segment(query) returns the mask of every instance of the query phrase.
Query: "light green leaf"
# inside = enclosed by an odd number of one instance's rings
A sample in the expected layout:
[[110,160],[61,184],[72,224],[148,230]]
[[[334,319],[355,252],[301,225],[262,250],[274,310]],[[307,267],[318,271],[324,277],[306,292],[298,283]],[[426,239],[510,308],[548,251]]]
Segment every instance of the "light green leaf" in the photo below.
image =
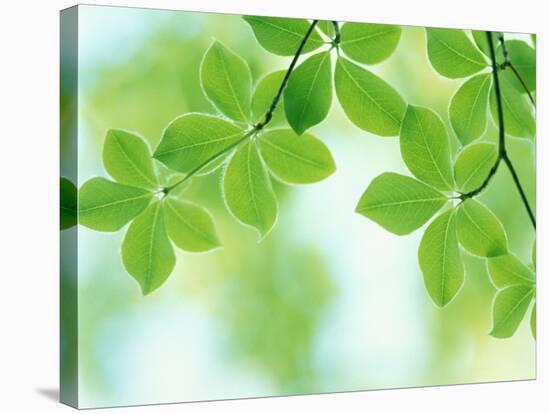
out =
[[[509,82],[509,78],[500,76],[500,85],[504,118],[504,124],[506,133],[515,137],[530,138],[534,138],[536,128],[533,110],[532,106],[526,95],[521,93]],[[494,84],[491,91],[490,109],[494,120],[498,126],[498,111]]]
[[375,64],[381,62],[389,57],[395,51],[401,35],[401,27],[394,25],[386,25],[362,23],[345,23],[341,29],[341,41],[340,45],[343,52],[349,57],[360,63],[367,64]]
[[458,235],[460,242],[465,249],[472,254],[483,257],[493,257],[506,254],[508,249],[506,233],[500,221],[493,212],[484,205],[476,200],[472,199],[467,199],[459,205],[457,213],[457,223]]
[[60,182],[60,229],[63,230],[73,227],[77,224],[77,188],[70,180],[64,177],[61,177]]
[[329,150],[324,143],[312,135],[307,133],[299,137],[291,129],[277,129],[268,131],[260,136],[257,141],[262,157],[270,171],[278,178],[285,182],[295,184],[304,184],[318,182],[330,176],[336,169],[335,163]]
[[532,258],[533,268],[536,269],[536,238],[533,243],[532,250]]
[[[487,38],[487,32],[479,30],[472,30],[472,34],[476,45],[487,57],[491,58],[489,46]],[[496,49],[499,43],[498,32],[492,32],[493,44]]]
[[122,130],[112,129],[107,132],[104,144],[103,151],[103,161],[106,171],[119,183],[141,188],[154,189],[158,188],[158,181],[155,173],[150,149],[146,141],[141,137],[133,133]]
[[231,154],[231,151],[228,152],[219,156],[211,161],[193,175],[199,176],[203,176],[211,174],[217,171],[220,167],[226,163]]
[[389,172],[380,175],[373,180],[360,199],[355,211],[376,222],[390,232],[400,235],[408,234],[425,224],[447,201],[447,197],[431,187],[413,178]]
[[287,86],[284,92],[284,106],[286,117],[290,125],[298,135],[302,134],[309,128],[319,123],[327,117],[332,101],[332,76],[330,52],[321,52],[310,57],[303,62],[292,72]]
[[458,293],[464,282],[464,269],[457,238],[456,231],[455,209],[450,209],[436,218],[427,228],[422,238],[419,248],[419,262],[424,278],[425,285],[430,296],[437,306],[443,307],[448,304]]
[[[268,110],[281,85],[286,72],[285,70],[279,70],[281,71],[272,72],[261,79],[256,86],[252,100],[252,112],[254,121],[258,122],[262,121]],[[272,115],[272,118],[269,125],[272,126],[279,125],[285,121],[283,106],[284,98],[282,98]]]
[[206,95],[211,101],[223,114],[232,119],[239,122],[248,122],[250,119],[252,76],[247,62],[239,56],[219,42],[215,41],[206,52],[200,68],[201,80],[201,84]]
[[155,193],[139,188],[125,185],[110,181],[104,178],[96,177],[85,182],[80,189],[79,194],[79,223],[85,226],[98,231],[114,232],[120,229],[145,209]]
[[535,339],[536,339],[536,303],[534,303],[532,310],[530,321],[530,325],[532,334]]
[[510,254],[489,258],[487,261],[487,266],[488,272],[493,283],[498,289],[511,285],[523,284],[524,285],[530,285],[535,283],[534,273],[526,266],[513,254],[509,253]]
[[[275,54],[285,56],[291,56],[295,54],[311,24],[308,20],[276,17],[246,16],[242,18],[251,26],[258,41],[263,48]],[[302,53],[307,53],[313,51],[325,43],[315,29],[311,34],[304,47]]]
[[400,145],[402,157],[410,171],[420,180],[442,191],[450,191],[454,189],[453,175],[451,166],[450,145],[446,130],[442,120],[436,113],[429,109],[409,105],[402,123],[400,135]]
[[122,260],[127,271],[137,280],[141,287],[143,295],[151,293],[163,284],[171,273],[175,265],[175,256],[173,248],[168,238],[165,226],[164,210],[162,201],[155,201],[130,224],[122,245]]
[[270,178],[259,155],[255,142],[249,140],[239,148],[230,160],[225,172],[223,182],[224,198],[230,212],[241,222],[257,229],[260,235],[260,240],[266,237],[276,221],[277,215],[277,201],[271,183]]
[[488,62],[483,55],[474,45],[466,35],[464,31],[458,29],[426,28],[427,38],[428,56],[431,63],[435,70],[440,74],[449,78],[461,78],[469,76],[482,70],[488,66]]
[[406,110],[406,103],[396,90],[378,76],[340,56],[337,61],[335,72],[335,87],[338,98],[347,116],[355,125],[364,130],[382,136],[394,136],[398,135],[402,120]]
[[211,159],[225,149],[234,145],[244,136],[245,132],[231,123],[217,117],[201,114],[191,113],[178,117],[165,129],[160,143],[155,152],[154,157],[176,171],[187,173]]
[[317,28],[318,28],[326,35],[331,39],[333,39],[335,35],[334,25],[333,21],[319,21],[317,24]]
[[184,250],[192,252],[204,252],[221,246],[212,217],[207,210],[193,203],[168,196],[164,203],[164,207],[166,224],[166,228],[169,236],[176,246]]
[[[529,91],[534,91],[536,88],[536,51],[524,41],[514,39],[505,41],[508,54],[510,60],[519,73],[519,74],[526,84]],[[501,72],[508,78],[510,83],[521,93],[526,92],[521,83],[512,72],[511,68],[506,68],[504,72]],[[499,48],[499,53],[502,54],[502,47]]]
[[526,312],[533,297],[534,291],[534,286],[518,285],[511,285],[497,292],[493,304],[493,326],[490,335],[496,338],[507,338],[512,336],[516,331]]
[[479,188],[483,183],[496,162],[498,155],[497,145],[490,143],[475,143],[464,147],[457,157],[454,168],[457,190],[464,194],[466,194]]
[[453,97],[449,108],[451,125],[460,141],[465,145],[482,136],[486,129],[487,125],[487,118],[489,102],[489,94],[492,78],[492,74],[481,74],[472,77],[461,85]]

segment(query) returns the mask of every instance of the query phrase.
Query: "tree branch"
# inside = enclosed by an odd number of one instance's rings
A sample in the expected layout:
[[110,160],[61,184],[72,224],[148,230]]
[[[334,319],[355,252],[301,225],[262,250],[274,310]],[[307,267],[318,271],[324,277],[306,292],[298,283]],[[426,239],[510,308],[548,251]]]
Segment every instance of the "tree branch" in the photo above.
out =
[[533,106],[537,106],[536,105],[535,101],[526,83],[517,69],[510,59],[510,58],[505,42],[504,36],[503,32],[498,35],[502,50],[504,59],[503,67],[504,69],[509,68],[511,69],[513,73],[520,83],[522,87],[528,96]]

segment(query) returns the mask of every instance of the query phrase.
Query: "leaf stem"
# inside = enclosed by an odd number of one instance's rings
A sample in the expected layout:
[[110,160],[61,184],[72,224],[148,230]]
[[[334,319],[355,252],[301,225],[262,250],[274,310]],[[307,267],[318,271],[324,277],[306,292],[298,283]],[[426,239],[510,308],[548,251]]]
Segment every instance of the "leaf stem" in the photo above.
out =
[[[498,73],[498,65],[496,60],[495,49],[491,32],[486,32],[491,56],[492,70],[496,99],[498,120],[499,144],[498,157],[483,183],[476,189],[468,193],[462,194],[460,198],[464,200],[475,196],[485,189],[497,171],[501,161],[504,161],[510,171],[515,184],[533,226],[536,230],[536,220],[520,181],[517,173],[508,155],[506,148],[504,119],[503,112],[502,98]],[[503,47],[503,54],[507,59],[507,51]],[[499,38],[503,41],[503,35],[499,33]]]
[[265,127],[271,120],[274,112],[282,96],[282,94],[287,84],[291,74],[304,48],[306,43],[318,22],[318,20],[313,20],[313,21],[305,34],[286,72],[281,84],[262,121],[249,130],[238,140],[227,147],[221,150],[193,169],[184,177],[172,185],[161,190],[165,195],[181,184],[185,182],[193,176],[208,164],[233,149]]
[[505,43],[504,34],[499,32],[498,38],[502,49],[504,60],[502,67],[505,69],[510,68],[515,76],[518,80],[522,86],[522,87],[528,96],[533,106],[537,106],[534,99],[525,81],[515,66],[510,59],[510,57]]

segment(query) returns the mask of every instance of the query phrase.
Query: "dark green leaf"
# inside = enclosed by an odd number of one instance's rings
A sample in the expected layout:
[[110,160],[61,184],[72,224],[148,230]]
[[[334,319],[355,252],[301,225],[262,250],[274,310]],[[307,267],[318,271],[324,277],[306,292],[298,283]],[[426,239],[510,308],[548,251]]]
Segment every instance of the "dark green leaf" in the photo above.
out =
[[79,194],[79,223],[94,230],[110,232],[117,231],[125,225],[145,209],[151,200],[154,194],[150,191],[113,182],[100,177],[95,177],[85,182],[80,189]]
[[127,271],[137,280],[141,287],[143,295],[151,293],[163,284],[171,273],[175,265],[175,256],[173,248],[168,238],[165,226],[164,210],[162,201],[155,201],[130,224],[122,245],[122,260]]
[[201,114],[192,113],[178,117],[165,129],[160,143],[155,152],[154,157],[172,169],[181,172],[186,173],[191,171],[225,149],[233,145],[242,138],[245,132],[231,123],[217,117]]
[[431,63],[435,70],[440,74],[449,78],[461,78],[469,76],[482,70],[488,66],[488,62],[483,55],[474,45],[466,35],[464,31],[458,29],[426,28],[427,36],[428,56]]
[[284,92],[284,105],[286,117],[290,125],[297,134],[301,135],[309,128],[319,123],[324,120],[328,113],[332,102],[332,76],[330,52],[321,52],[310,57],[303,62],[292,72],[287,86]]
[[396,90],[376,75],[342,57],[337,60],[335,72],[335,87],[338,98],[347,116],[355,125],[364,130],[380,136],[394,136],[398,135],[403,117],[406,109],[406,103]]
[[464,282],[464,269],[457,238],[456,229],[455,210],[451,209],[436,218],[427,228],[422,238],[419,248],[419,262],[424,278],[425,285],[430,296],[437,306],[443,307],[448,304],[458,293]]
[[437,114],[429,109],[409,105],[403,120],[400,136],[400,145],[402,157],[410,171],[420,180],[442,191],[450,191],[454,189],[453,175],[451,165],[450,148],[449,139],[443,122]]
[[201,76],[201,82],[204,92],[211,101],[223,114],[232,119],[239,122],[248,122],[250,119],[251,97],[252,79],[249,67],[245,60],[216,40],[207,51],[202,62],[200,70]]
[[[267,50],[275,54],[285,56],[291,56],[295,54],[304,37],[310,26],[310,22],[306,20],[300,19],[273,17],[249,16],[244,16],[243,19],[251,26],[260,45]],[[302,53],[310,52],[325,44],[317,31],[313,31],[304,47]]]
[[452,127],[460,141],[465,145],[482,136],[486,129],[487,125],[487,118],[489,102],[489,94],[492,78],[492,74],[481,74],[473,77],[463,83],[452,98],[449,111]]
[[[487,57],[491,58],[489,46],[487,38],[487,32],[479,30],[472,30],[472,34],[476,45]],[[493,40],[493,44],[495,49],[499,43],[498,32],[491,32]]]
[[257,142],[263,158],[269,169],[276,177],[285,182],[296,184],[304,184],[318,182],[330,176],[336,169],[335,163],[329,150],[324,143],[312,135],[307,133],[299,137],[291,129],[278,129],[268,131],[260,136]]
[[526,266],[514,255],[511,252],[510,254],[489,258],[487,261],[487,269],[493,283],[497,288],[502,288],[511,285],[523,284],[524,285],[530,285],[535,283],[535,277],[533,272]]
[[516,331],[526,312],[533,297],[535,290],[533,286],[519,285],[511,285],[497,292],[493,304],[493,326],[490,335],[497,338],[507,338],[512,336]]
[[76,186],[68,179],[64,177],[61,177],[60,182],[60,229],[63,230],[73,227],[77,224],[77,199],[78,199]]
[[361,63],[368,64],[375,64],[381,62],[389,57],[395,51],[401,35],[401,27],[393,25],[386,25],[362,23],[345,23],[341,29],[341,41],[340,45],[343,52],[349,57]]
[[230,212],[241,222],[257,229],[261,240],[269,233],[275,223],[277,216],[277,201],[271,183],[270,178],[259,155],[256,145],[253,141],[248,141],[239,148],[230,160],[225,172],[223,182],[224,198]]
[[447,201],[447,197],[431,187],[413,178],[393,173],[384,173],[374,179],[360,199],[355,211],[369,218],[391,232],[400,235],[408,234],[425,224]]
[[498,156],[497,145],[490,143],[475,143],[464,147],[457,157],[454,168],[455,172],[455,179],[458,191],[464,194],[468,193],[477,189],[482,185],[496,161]]
[[212,217],[207,210],[195,204],[182,200],[176,198],[168,197],[164,203],[164,207],[166,224],[166,228],[169,236],[176,246],[184,250],[192,252],[204,252],[221,246]]

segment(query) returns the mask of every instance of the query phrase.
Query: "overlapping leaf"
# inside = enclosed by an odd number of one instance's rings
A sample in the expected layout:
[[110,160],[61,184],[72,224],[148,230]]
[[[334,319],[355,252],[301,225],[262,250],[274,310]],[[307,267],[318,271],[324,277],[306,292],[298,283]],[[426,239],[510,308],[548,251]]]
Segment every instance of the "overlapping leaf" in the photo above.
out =
[[507,338],[512,336],[516,331],[519,325],[523,319],[533,298],[535,290],[534,286],[524,285],[511,285],[497,292],[494,299],[493,306],[493,326],[490,335],[499,338]]
[[455,163],[454,170],[455,179],[457,188],[461,193],[466,194],[479,188],[484,182],[488,176],[491,170],[494,166],[498,156],[498,150],[496,145],[491,143],[475,143],[467,146],[459,153]]
[[71,181],[65,177],[61,177],[60,182],[60,229],[63,230],[73,227],[77,224],[77,210],[78,198],[76,186]]
[[510,253],[510,254],[489,258],[487,261],[487,269],[493,283],[499,289],[508,286],[521,284],[530,285],[535,283],[535,274],[517,258],[514,254]]

